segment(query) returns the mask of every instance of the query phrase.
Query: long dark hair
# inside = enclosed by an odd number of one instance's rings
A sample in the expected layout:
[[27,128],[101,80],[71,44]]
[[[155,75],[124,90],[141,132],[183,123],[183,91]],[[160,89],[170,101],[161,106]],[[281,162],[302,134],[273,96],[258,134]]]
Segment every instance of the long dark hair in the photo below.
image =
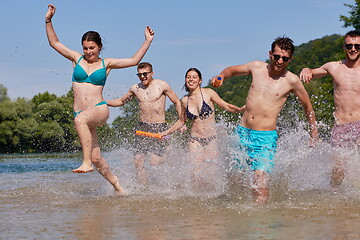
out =
[[[185,76],[185,80],[186,80],[187,74],[191,71],[193,71],[197,73],[199,77],[200,80],[202,80],[202,75],[200,71],[196,68],[189,68],[186,72]],[[187,86],[186,85],[186,81],[184,85],[185,91],[189,92],[189,90]]]

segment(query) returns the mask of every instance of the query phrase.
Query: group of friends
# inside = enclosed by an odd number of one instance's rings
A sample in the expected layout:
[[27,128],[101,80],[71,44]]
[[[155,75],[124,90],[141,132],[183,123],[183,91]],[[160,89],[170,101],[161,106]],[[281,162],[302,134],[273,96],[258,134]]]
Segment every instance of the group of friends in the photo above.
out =
[[[196,68],[189,68],[185,74],[185,90],[189,93],[180,100],[166,81],[153,78],[154,74],[152,64],[141,61],[154,39],[154,32],[148,25],[145,29],[145,41],[133,57],[120,59],[112,58],[99,58],[103,46],[100,35],[92,30],[82,36],[83,54],[70,49],[59,41],[52,24],[52,19],[56,10],[55,6],[50,4],[45,17],[46,31],[50,46],[73,63],[74,69],[72,79],[72,86],[74,94],[74,121],[83,152],[83,164],[72,172],[79,173],[92,172],[95,168],[114,188],[117,193],[124,194],[125,190],[121,185],[118,178],[111,172],[108,164],[101,154],[95,127],[103,125],[109,117],[109,107],[122,106],[135,97],[139,101],[140,117],[136,130],[158,133],[162,136],[166,136],[178,130],[183,131],[187,120],[192,121],[188,146],[189,150],[189,161],[193,166],[193,178],[197,180],[201,168],[208,161],[219,157],[217,146],[217,133],[214,108],[214,104],[232,113],[242,113],[241,121],[234,132],[239,138],[239,146],[247,155],[247,163],[254,172],[254,182],[253,193],[254,201],[263,203],[269,200],[269,174],[274,165],[273,159],[276,151],[278,135],[276,129],[277,118],[290,93],[294,94],[303,106],[310,128],[310,146],[318,143],[318,133],[314,111],[308,94],[302,82],[308,82],[331,74],[334,84],[335,124],[332,130],[330,140],[331,146],[335,148],[354,148],[360,138],[360,32],[355,30],[349,32],[345,35],[343,47],[347,57],[340,61],[329,62],[316,69],[303,68],[299,76],[287,70],[287,66],[291,62],[294,49],[293,41],[287,37],[278,37],[274,41],[269,52],[269,62],[254,61],[239,65],[227,67],[211,80],[213,87],[220,87],[226,80],[235,76],[252,75],[252,82],[244,106],[240,107],[226,102],[211,88],[202,88],[202,73]],[[145,167],[145,157],[149,156],[150,164],[156,166],[163,161],[167,146],[166,141],[136,135],[136,149],[134,160],[139,181],[144,184],[148,183]],[[130,67],[137,66],[137,75],[140,82],[131,86],[127,93],[117,99],[105,101],[102,92],[110,70]],[[345,177],[346,158],[334,154],[330,186],[338,187]],[[166,124],[165,117],[166,96],[173,103],[178,114],[178,120],[170,127]]]

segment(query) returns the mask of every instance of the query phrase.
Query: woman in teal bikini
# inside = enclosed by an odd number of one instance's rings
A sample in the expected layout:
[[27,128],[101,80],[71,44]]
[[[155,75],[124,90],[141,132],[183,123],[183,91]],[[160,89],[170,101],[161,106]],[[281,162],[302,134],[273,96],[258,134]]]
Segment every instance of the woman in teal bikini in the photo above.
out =
[[201,88],[202,78],[201,72],[196,68],[190,68],[185,75],[185,90],[190,93],[181,99],[182,107],[182,115],[178,121],[170,128],[162,133],[160,135],[165,136],[181,128],[187,119],[191,120],[192,124],[190,132],[189,147],[189,157],[193,166],[193,176],[195,181],[201,177],[203,171],[207,168],[204,164],[208,163],[209,164],[213,163],[218,159],[217,134],[216,124],[215,120],[214,103],[227,111],[234,113],[241,113],[246,107],[238,107],[222,100],[216,92],[209,88]]
[[109,110],[107,105],[103,98],[102,93],[107,77],[111,69],[117,69],[129,67],[137,65],[141,60],[150,46],[154,36],[154,32],[150,27],[146,27],[145,32],[145,40],[143,44],[133,57],[122,59],[108,58],[102,59],[99,55],[102,48],[102,42],[99,34],[93,31],[89,31],[83,35],[82,40],[83,54],[70,49],[61,43],[58,39],[53,27],[51,20],[55,13],[56,9],[54,5],[48,5],[48,10],[45,17],[46,32],[50,46],[52,47],[63,56],[73,62],[74,68],[72,79],[72,86],[74,94],[74,121],[77,132],[79,136],[83,152],[83,164],[72,172],[84,173],[93,171],[93,164],[102,176],[109,181],[117,192],[124,192],[117,177],[110,172],[109,166],[105,160],[101,155],[96,132],[96,127],[103,125],[109,117]]

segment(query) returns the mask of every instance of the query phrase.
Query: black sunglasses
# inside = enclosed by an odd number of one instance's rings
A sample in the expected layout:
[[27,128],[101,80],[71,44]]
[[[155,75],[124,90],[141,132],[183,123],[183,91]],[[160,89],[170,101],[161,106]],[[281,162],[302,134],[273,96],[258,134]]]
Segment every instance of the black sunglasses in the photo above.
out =
[[284,62],[288,62],[290,59],[290,57],[286,57],[284,56],[280,57],[282,56],[276,54],[272,54],[272,56],[273,56],[275,60],[279,60],[280,58],[281,57]]
[[360,50],[360,44],[344,44],[344,45],[347,50],[351,50],[354,46],[356,50]]
[[142,73],[137,73],[136,75],[139,77],[143,76],[146,77],[148,77],[146,76],[152,72],[144,72]]

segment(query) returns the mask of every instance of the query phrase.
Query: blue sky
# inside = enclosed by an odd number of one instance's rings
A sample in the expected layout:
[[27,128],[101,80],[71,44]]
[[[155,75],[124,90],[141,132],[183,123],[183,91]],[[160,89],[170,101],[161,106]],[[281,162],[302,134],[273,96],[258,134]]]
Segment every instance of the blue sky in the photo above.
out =
[[[286,35],[294,40],[296,46],[314,39],[333,34],[343,34],[352,29],[342,27],[343,23],[338,20],[340,15],[348,15],[349,8],[343,3],[354,4],[355,0],[279,0],[265,1],[225,0],[221,1],[205,0],[183,0],[179,1],[165,0],[143,1],[145,0],[127,1],[115,0],[107,1],[55,0],[51,2],[40,0],[33,1],[25,0],[3,1],[0,11],[0,23],[2,34],[0,40],[3,56],[0,60],[0,81],[8,90],[8,94],[13,100],[19,97],[31,98],[35,95],[47,91],[59,96],[67,93],[71,87],[72,66],[70,61],[62,57],[49,46],[45,35],[44,18],[49,3],[53,3],[57,8],[53,24],[61,42],[70,48],[81,52],[81,36],[85,31],[94,30],[100,33],[104,41],[103,57],[123,58],[132,56],[144,41],[143,31],[146,25],[150,25],[155,31],[155,40],[143,60],[153,63],[155,77],[167,81],[180,98],[186,93],[182,89],[185,71],[191,67],[196,67],[202,72],[204,81],[215,75],[225,67],[244,63],[255,60],[266,60],[271,42],[278,36]],[[126,69],[112,70],[104,90],[104,98],[109,99],[118,97],[125,93],[132,84],[137,83],[136,67]],[[120,114],[113,111],[113,115]]]

